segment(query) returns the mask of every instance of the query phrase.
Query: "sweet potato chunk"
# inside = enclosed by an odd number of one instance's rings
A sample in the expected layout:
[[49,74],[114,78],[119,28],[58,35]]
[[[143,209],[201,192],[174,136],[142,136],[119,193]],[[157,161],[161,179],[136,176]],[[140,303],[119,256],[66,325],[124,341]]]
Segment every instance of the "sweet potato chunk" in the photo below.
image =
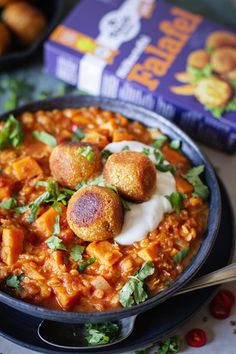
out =
[[11,189],[9,185],[1,187],[0,188],[0,201],[4,200],[2,199],[10,198],[11,196]]
[[19,256],[23,249],[24,234],[22,230],[19,228],[14,227],[7,229],[3,229],[2,238],[2,242],[1,257],[3,261],[4,262],[8,265],[12,265],[17,261]]
[[177,191],[183,193],[187,193],[185,194],[193,192],[193,187],[190,183],[180,176],[176,176],[176,185]]
[[61,270],[61,266],[65,265],[64,264],[63,259],[63,251],[57,250],[54,250],[50,256],[51,263],[50,264],[52,267],[52,271],[57,272]]
[[35,221],[35,225],[39,234],[42,239],[45,239],[51,236],[53,230],[57,215],[61,215],[65,209],[66,208],[62,205],[60,205],[60,207],[62,211],[59,211],[52,207],[50,208],[45,212]]
[[110,266],[117,262],[122,256],[122,253],[117,250],[117,248],[108,241],[102,241],[98,242],[94,242],[90,243],[86,249],[86,250],[91,257],[94,257],[99,260],[100,263]]
[[57,286],[52,288],[57,298],[57,300],[59,304],[63,309],[63,310],[67,310],[71,308],[76,304],[80,297],[81,293],[81,291],[80,290],[76,290],[69,294],[63,286]]
[[14,164],[13,162],[13,171],[15,175],[18,180],[23,180],[27,178],[32,178],[39,175],[43,173],[42,169],[41,168],[37,162],[31,157],[25,157],[25,158],[17,160]]
[[46,278],[36,270],[36,264],[32,262],[27,262],[23,264],[22,267],[25,275],[31,279],[36,280],[43,280]]
[[155,243],[150,244],[149,246],[143,249],[138,252],[139,257],[140,257],[146,261],[150,261],[154,260],[157,256],[158,252],[158,247],[159,249],[158,243],[155,242]]

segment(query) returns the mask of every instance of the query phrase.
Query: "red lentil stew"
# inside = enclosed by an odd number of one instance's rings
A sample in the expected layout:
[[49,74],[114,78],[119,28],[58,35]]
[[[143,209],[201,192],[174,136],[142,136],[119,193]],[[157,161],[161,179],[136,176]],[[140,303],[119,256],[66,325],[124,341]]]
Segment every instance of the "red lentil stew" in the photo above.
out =
[[[0,124],[0,280],[2,290],[25,301],[52,309],[59,309],[67,311],[106,311],[122,307],[128,307],[146,300],[150,296],[170,286],[184,270],[198,250],[207,224],[208,214],[208,188],[204,185],[199,176],[204,170],[203,166],[193,167],[181,151],[181,141],[171,141],[156,129],[150,129],[135,121],[130,121],[120,114],[102,110],[96,107],[88,108],[26,112],[16,119],[12,116]],[[123,245],[116,242],[112,236],[119,234],[124,219],[129,211],[128,197],[124,194],[120,197],[119,188],[98,186],[104,164],[108,163],[113,155],[105,148],[109,143],[125,141],[141,142],[154,148],[158,162],[155,167],[165,173],[172,173],[176,183],[176,192],[167,197],[173,208],[172,212],[166,213],[157,227],[146,235],[146,238],[128,245]],[[101,203],[107,204],[99,220],[106,217],[109,222],[109,228],[102,222],[98,229],[94,226],[87,232]],[[113,208],[114,214],[113,218],[109,208]],[[148,156],[148,150],[141,155]],[[70,215],[69,208],[75,213]],[[96,207],[96,200],[101,200]],[[77,223],[74,228],[75,218]]]

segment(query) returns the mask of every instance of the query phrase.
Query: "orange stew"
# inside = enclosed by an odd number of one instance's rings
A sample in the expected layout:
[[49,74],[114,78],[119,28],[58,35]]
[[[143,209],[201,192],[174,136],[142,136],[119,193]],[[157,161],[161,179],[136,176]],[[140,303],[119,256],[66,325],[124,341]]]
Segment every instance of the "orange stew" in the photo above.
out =
[[[93,144],[101,151],[111,142],[135,140],[150,145],[155,141],[155,133],[161,134],[155,129],[149,129],[137,122],[130,121],[120,114],[101,110],[95,107],[88,108],[42,111],[34,113],[26,112],[16,121],[12,116],[8,129],[3,121],[0,125],[1,148],[0,157],[1,170],[0,183],[0,277],[2,290],[26,301],[52,309],[61,309],[67,311],[105,311],[122,307],[120,300],[120,291],[145,264],[152,267],[152,271],[138,282],[145,283],[148,295],[153,295],[171,285],[182,272],[198,249],[207,223],[208,203],[194,192],[194,185],[181,176],[192,168],[190,161],[167,139],[163,141],[161,148],[164,157],[172,166],[175,171],[176,188],[180,195],[184,195],[181,210],[165,214],[159,226],[147,235],[145,239],[130,245],[120,245],[112,239],[90,242],[84,241],[74,234],[68,224],[66,215],[67,203],[75,190],[63,187],[52,178],[49,165],[49,158],[55,145],[76,139]],[[45,135],[40,137],[38,133],[47,133],[45,142]],[[47,241],[53,236],[53,243]],[[134,304],[133,299],[127,306]],[[139,302],[145,301],[146,295]]]

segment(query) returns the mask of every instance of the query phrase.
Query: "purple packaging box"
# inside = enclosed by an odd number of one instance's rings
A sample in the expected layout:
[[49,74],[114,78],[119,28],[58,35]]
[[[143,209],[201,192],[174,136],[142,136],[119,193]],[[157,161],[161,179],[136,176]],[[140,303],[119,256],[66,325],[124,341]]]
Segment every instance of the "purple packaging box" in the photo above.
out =
[[161,114],[178,125],[195,138],[220,149],[230,152],[236,151],[236,34],[217,24],[207,21],[200,16],[170,5],[161,0],[82,0],[62,23],[54,31],[45,45],[45,67],[47,72],[68,83],[76,86],[81,90],[91,94],[123,99],[148,108]]

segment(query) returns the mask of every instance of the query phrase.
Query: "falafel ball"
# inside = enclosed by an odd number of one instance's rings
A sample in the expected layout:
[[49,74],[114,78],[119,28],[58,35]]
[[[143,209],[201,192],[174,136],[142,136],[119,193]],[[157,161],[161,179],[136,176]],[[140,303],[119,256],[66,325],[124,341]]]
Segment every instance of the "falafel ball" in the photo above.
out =
[[212,57],[211,62],[213,71],[214,71],[219,74],[224,74],[233,70],[236,69],[236,48],[224,47],[217,49],[212,53]]
[[2,18],[5,23],[14,34],[18,40],[18,42],[24,46],[30,45],[38,38],[45,28],[47,23],[46,17],[44,15],[40,10],[26,2],[20,1],[22,2],[15,2],[11,3],[6,7],[4,9],[2,13]]
[[211,77],[207,77],[200,80],[197,84],[195,91],[195,95],[198,100],[204,105],[214,107],[222,107],[226,105],[229,101],[231,98],[233,94],[233,87],[227,82],[216,77],[212,76]]
[[0,56],[4,54],[8,51],[9,48],[11,43],[11,35],[8,29],[4,24],[0,22]]
[[148,200],[151,196],[155,189],[156,183],[156,171],[155,167],[153,163],[144,153],[132,151],[123,151],[116,153],[112,154],[108,159],[105,165],[103,173],[106,183],[114,185],[117,189],[119,193],[126,199],[135,202],[144,202]]
[[201,49],[202,50],[198,50],[191,52],[187,59],[187,65],[198,69],[203,69],[210,61],[210,53],[205,50]]
[[78,237],[86,241],[100,241],[115,237],[119,234],[123,226],[124,216],[122,204],[118,194],[114,192],[111,188],[96,186],[87,186],[76,192],[69,201],[67,211],[67,220],[70,227]]
[[236,47],[236,35],[235,35],[232,33],[225,31],[215,31],[210,34],[207,39],[207,43],[206,44],[208,48],[213,49],[219,48],[222,47]]
[[86,143],[69,142],[65,142],[55,147],[52,152],[49,160],[50,168],[53,177],[62,185],[71,188],[75,188],[77,184],[87,181],[97,176],[101,169],[101,156],[98,148],[92,144]]

